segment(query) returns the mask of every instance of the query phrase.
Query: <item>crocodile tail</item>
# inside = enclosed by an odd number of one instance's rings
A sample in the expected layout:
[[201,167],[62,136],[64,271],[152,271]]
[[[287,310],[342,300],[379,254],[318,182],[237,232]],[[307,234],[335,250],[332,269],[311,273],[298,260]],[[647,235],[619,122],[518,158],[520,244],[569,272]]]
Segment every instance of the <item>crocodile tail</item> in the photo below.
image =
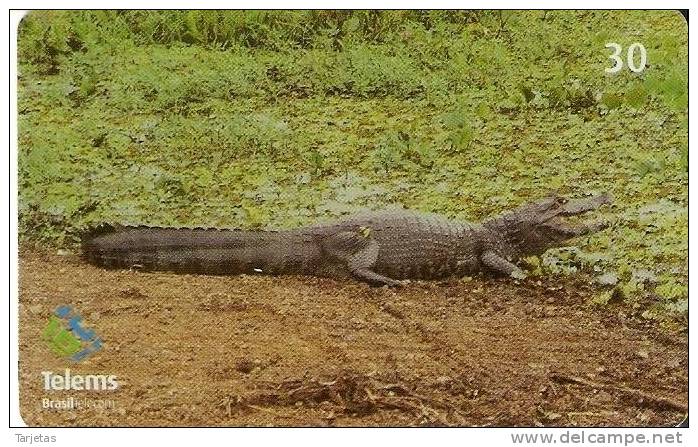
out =
[[279,263],[278,254],[283,245],[288,244],[288,239],[282,232],[272,231],[254,231],[193,228],[127,227],[103,224],[88,231],[83,238],[82,249],[83,256],[88,262],[106,268],[121,268],[149,270],[171,271],[184,273],[227,274],[250,273],[269,268]]

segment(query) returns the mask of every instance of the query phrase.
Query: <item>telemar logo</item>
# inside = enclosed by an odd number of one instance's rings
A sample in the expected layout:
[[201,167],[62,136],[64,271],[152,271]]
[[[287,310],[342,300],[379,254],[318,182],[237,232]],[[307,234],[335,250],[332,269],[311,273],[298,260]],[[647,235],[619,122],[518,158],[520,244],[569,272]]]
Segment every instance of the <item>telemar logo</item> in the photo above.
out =
[[73,361],[77,362],[85,359],[102,348],[102,341],[97,336],[94,330],[84,328],[81,323],[82,317],[73,311],[70,306],[59,306],[51,317],[47,325],[42,334],[42,338],[48,342],[52,350],[61,357],[65,357]]
[[63,390],[92,391],[114,391],[120,386],[115,375],[91,374],[86,375],[72,374],[69,368],[65,370],[63,374],[58,374],[51,371],[43,371],[42,373],[45,390],[59,391]]

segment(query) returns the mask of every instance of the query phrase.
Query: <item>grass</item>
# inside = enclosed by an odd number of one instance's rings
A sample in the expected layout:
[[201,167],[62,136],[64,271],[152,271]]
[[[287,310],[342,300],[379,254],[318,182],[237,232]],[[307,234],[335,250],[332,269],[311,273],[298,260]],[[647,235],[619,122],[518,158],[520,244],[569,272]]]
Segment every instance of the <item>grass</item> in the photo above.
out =
[[[84,228],[102,221],[167,225],[195,225],[256,228],[297,226],[362,209],[400,206],[442,213],[450,217],[477,220],[554,191],[575,196],[610,190],[617,200],[606,216],[614,222],[612,229],[578,240],[575,248],[550,252],[538,262],[540,273],[568,273],[581,269],[596,275],[612,272],[621,279],[616,291],[630,305],[650,301],[642,310],[647,318],[673,313],[684,315],[687,304],[688,211],[687,27],[678,13],[657,11],[526,11],[388,11],[136,11],[41,11],[28,14],[19,31],[19,231],[24,243],[71,249]],[[647,47],[649,68],[642,73],[605,74],[609,40],[626,47],[638,41]]]

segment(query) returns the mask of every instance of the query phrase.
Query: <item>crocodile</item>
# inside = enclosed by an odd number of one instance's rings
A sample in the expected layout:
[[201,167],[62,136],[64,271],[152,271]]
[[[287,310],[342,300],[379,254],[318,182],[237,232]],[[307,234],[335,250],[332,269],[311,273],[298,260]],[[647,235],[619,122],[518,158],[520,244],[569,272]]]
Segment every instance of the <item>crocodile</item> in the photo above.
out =
[[608,193],[572,201],[554,194],[485,220],[479,224],[448,219],[439,215],[407,210],[392,210],[359,214],[340,221],[284,230],[258,231],[233,229],[178,228],[103,225],[92,231],[83,241],[83,255],[89,262],[105,268],[119,268],[217,275],[251,274],[258,273],[277,275],[291,274],[333,277],[351,277],[375,286],[401,286],[412,280],[470,276],[480,272],[522,278],[527,274],[516,264],[521,258],[541,254],[548,249],[562,245],[572,238],[601,230],[608,225],[602,221],[569,225],[562,218],[589,212],[613,201]]

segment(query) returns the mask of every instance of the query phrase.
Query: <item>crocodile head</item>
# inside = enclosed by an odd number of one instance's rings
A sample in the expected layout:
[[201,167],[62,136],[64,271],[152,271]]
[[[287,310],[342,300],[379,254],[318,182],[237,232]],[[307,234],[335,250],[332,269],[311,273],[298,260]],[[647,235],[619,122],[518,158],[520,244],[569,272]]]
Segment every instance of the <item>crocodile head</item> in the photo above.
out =
[[583,199],[570,200],[557,195],[552,195],[533,203],[523,205],[507,213],[489,220],[483,225],[503,235],[516,257],[540,254],[550,248],[563,245],[568,240],[578,236],[598,231],[608,226],[607,222],[600,222],[572,224],[565,222],[566,217],[580,215],[596,209],[605,204],[610,204],[613,198],[607,193]]

